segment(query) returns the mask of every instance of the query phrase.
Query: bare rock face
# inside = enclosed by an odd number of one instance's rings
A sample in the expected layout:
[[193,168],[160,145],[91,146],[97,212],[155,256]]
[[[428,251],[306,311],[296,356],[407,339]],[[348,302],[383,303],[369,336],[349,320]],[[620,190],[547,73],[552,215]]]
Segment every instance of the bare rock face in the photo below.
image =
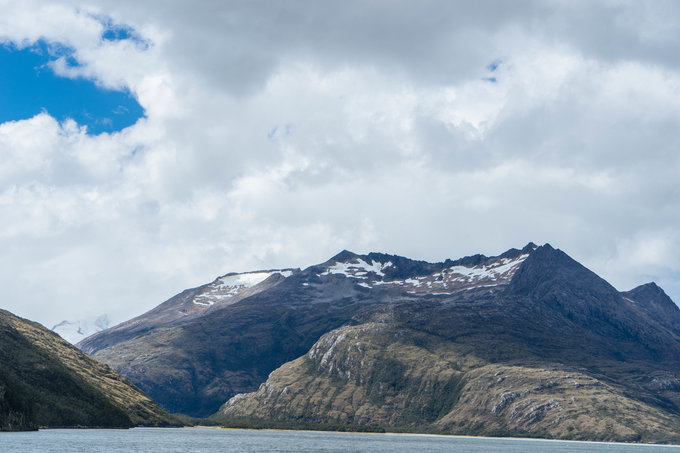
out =
[[581,439],[662,441],[676,438],[680,408],[680,311],[656,285],[645,285],[624,294],[556,248],[529,244],[494,257],[478,255],[433,264],[380,253],[358,255],[344,251],[324,263],[303,270],[265,271],[266,279],[233,290],[228,284],[249,278],[239,273],[178,295],[145,315],[85,340],[80,346],[122,373],[171,410],[198,416],[220,411],[224,416],[249,419],[395,427],[431,432],[519,435]]

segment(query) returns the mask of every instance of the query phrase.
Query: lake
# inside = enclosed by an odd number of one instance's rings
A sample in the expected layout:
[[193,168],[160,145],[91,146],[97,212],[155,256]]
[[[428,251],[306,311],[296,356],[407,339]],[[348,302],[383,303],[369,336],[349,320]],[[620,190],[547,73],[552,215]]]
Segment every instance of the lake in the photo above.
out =
[[216,429],[208,428],[137,428],[128,430],[41,430],[37,432],[0,433],[0,452],[38,453],[104,453],[179,452],[183,453],[232,452],[361,452],[381,453],[406,452],[459,452],[512,453],[549,452],[621,452],[625,453],[680,452],[680,446],[669,446],[537,440],[500,438],[487,438],[423,435],[345,433],[330,432]]

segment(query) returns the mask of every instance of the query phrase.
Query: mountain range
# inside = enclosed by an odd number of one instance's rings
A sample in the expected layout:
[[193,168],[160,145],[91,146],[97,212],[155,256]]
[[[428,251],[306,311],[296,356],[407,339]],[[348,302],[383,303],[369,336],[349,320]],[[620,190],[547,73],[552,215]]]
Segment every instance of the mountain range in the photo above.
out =
[[577,439],[645,441],[677,441],[680,430],[680,310],[657,285],[650,283],[622,293],[557,248],[531,244],[493,257],[478,255],[432,263],[379,253],[359,255],[344,250],[326,262],[306,269],[282,269],[224,275],[205,285],[184,291],[147,313],[81,341],[78,346],[131,380],[169,411],[203,417],[217,412],[228,419],[386,427],[411,431],[490,435],[517,435]]

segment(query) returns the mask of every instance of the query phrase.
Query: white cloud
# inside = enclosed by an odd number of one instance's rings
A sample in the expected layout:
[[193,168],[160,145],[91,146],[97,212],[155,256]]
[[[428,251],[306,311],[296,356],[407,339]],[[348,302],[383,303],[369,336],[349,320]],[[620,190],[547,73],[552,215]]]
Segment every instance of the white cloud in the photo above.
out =
[[[120,133],[91,136],[72,122],[60,124],[46,114],[0,126],[0,245],[4,250],[0,280],[7,298],[2,307],[50,325],[59,321],[108,313],[117,322],[150,308],[183,289],[230,271],[315,264],[341,250],[394,252],[420,259],[441,260],[479,252],[493,254],[530,242],[552,242],[623,289],[657,278],[680,303],[680,265],[673,258],[680,247],[678,206],[680,81],[673,24],[678,22],[678,10],[671,2],[592,3],[582,2],[485,2],[479,5],[451,2],[356,3],[316,2],[261,3],[257,2],[92,2],[2,2],[0,39],[24,46],[41,38],[73,47],[81,67],[54,66],[62,75],[92,79],[103,86],[130,89],[148,116]],[[133,27],[147,43],[102,40],[102,16]]]

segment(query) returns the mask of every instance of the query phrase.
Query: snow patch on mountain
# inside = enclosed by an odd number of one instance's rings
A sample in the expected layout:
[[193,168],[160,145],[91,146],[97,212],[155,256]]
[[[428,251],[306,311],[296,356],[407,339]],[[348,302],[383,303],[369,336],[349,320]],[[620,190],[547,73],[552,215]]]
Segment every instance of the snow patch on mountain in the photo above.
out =
[[381,277],[385,276],[383,270],[393,265],[392,262],[383,263],[373,260],[372,260],[370,264],[360,258],[357,258],[349,262],[338,262],[319,275],[339,274],[348,277],[366,279],[368,274],[372,272]]
[[431,275],[407,278],[402,280],[391,280],[373,281],[370,285],[379,286],[398,286],[410,293],[417,294],[447,295],[456,290],[495,286],[508,283],[521,264],[530,254],[524,254],[514,258],[493,258],[480,265],[472,266],[457,265],[446,268]]
[[106,329],[111,326],[111,322],[107,314],[103,314],[93,320],[79,321],[71,321],[65,320],[53,326],[51,330],[61,336],[62,338],[70,343],[75,344],[93,334]]
[[457,279],[466,279],[470,282],[484,280],[492,280],[505,279],[512,274],[529,255],[525,254],[513,259],[507,258],[503,258],[496,262],[473,267],[455,266],[448,268],[445,272],[452,275]]
[[251,287],[262,282],[274,274],[278,273],[288,278],[292,273],[292,271],[271,271],[269,272],[254,272],[232,275],[228,275],[218,279],[218,287],[222,288]]
[[235,297],[246,288],[250,288],[264,281],[271,276],[275,274],[279,274],[286,278],[293,274],[293,270],[276,270],[272,271],[267,271],[251,272],[236,274],[229,274],[219,278],[214,282],[201,294],[195,297],[193,301],[194,304],[207,307],[212,305],[221,300]]

